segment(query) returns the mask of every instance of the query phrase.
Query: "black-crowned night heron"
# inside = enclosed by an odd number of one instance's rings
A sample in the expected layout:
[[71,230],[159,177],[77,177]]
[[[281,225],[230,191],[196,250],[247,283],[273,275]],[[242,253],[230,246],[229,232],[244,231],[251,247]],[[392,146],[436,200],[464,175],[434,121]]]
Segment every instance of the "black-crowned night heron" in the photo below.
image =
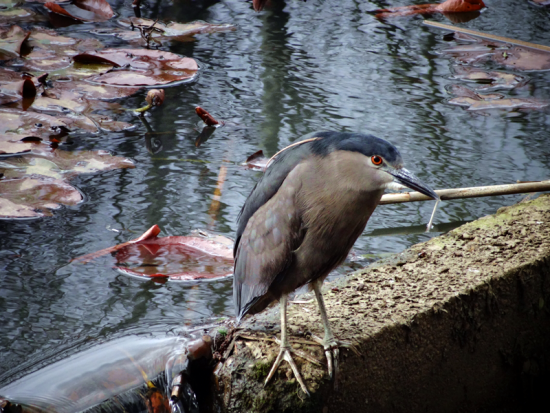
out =
[[288,342],[286,311],[288,294],[308,283],[315,292],[325,332],[323,341],[330,377],[337,370],[338,344],[331,330],[321,292],[321,285],[328,274],[345,260],[352,246],[363,230],[386,189],[400,184],[438,200],[437,194],[405,168],[400,153],[391,143],[371,135],[355,133],[322,132],[290,146],[278,153],[250,194],[240,213],[234,249],[235,261],[233,291],[238,322],[244,315],[259,313],[275,300],[280,300],[281,316],[281,341],[279,354],[266,380],[267,385],[283,358],[289,362],[303,390],[309,393],[290,354],[293,351]]

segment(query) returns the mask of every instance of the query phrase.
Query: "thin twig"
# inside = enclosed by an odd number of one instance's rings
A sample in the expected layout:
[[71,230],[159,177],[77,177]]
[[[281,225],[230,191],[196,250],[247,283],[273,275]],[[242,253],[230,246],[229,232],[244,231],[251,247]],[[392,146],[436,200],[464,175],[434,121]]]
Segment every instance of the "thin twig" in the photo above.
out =
[[[442,200],[460,199],[467,198],[506,195],[536,192],[550,191],[550,180],[544,181],[501,185],[464,188],[444,189],[434,191],[439,195]],[[433,199],[425,195],[418,192],[408,192],[404,193],[395,193],[383,195],[379,205],[421,201],[433,201]]]

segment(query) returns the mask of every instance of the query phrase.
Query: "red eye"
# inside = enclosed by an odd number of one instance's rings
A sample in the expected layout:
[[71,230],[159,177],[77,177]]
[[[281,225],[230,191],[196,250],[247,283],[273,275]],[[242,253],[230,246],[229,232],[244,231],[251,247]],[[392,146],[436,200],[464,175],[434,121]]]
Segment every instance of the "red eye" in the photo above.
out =
[[378,166],[382,164],[383,161],[381,157],[376,155],[375,155],[371,157],[371,161],[374,165]]

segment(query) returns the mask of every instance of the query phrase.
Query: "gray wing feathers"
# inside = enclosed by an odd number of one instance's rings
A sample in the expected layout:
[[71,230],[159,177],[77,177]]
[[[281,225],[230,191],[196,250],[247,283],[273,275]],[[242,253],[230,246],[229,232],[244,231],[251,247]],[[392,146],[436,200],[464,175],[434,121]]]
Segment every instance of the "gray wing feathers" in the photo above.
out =
[[301,223],[295,202],[296,194],[300,186],[300,181],[296,178],[297,174],[293,170],[276,193],[249,218],[246,227],[242,233],[239,243],[235,251],[234,290],[234,300],[237,316],[242,317],[258,299],[268,293],[269,288],[277,276],[281,274],[291,264],[293,257],[293,252],[302,242],[300,228]]

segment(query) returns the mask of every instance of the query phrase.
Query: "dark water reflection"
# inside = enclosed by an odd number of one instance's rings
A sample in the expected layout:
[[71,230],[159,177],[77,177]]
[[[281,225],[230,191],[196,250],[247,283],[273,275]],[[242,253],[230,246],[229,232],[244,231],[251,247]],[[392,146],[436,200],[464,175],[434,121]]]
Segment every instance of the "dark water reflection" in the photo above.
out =
[[[186,22],[195,19],[239,25],[236,32],[198,36],[195,42],[170,44],[168,50],[196,58],[203,72],[195,83],[166,89],[165,106],[149,114],[148,121],[163,149],[154,154],[146,149],[145,127],[128,112],[117,119],[136,123],[138,131],[78,137],[68,150],[102,148],[136,161],[136,169],[79,177],[72,182],[87,196],[83,204],[56,211],[53,217],[34,221],[0,222],[0,386],[14,379],[23,365],[27,371],[41,367],[41,360],[88,338],[113,339],[130,334],[170,331],[211,318],[232,315],[231,280],[198,284],[143,281],[122,275],[113,270],[114,258],[107,256],[85,265],[70,264],[69,259],[135,238],[156,223],[166,235],[184,235],[197,228],[233,237],[238,211],[260,174],[238,165],[259,148],[270,155],[307,133],[324,129],[369,132],[392,141],[401,151],[409,169],[435,188],[487,185],[550,178],[549,111],[471,113],[447,103],[446,85],[460,82],[452,78],[452,60],[440,54],[450,43],[443,41],[444,32],[422,26],[422,16],[381,23],[365,12],[387,4],[383,2],[324,1],[318,0],[279,2],[271,9],[255,14],[249,1],[231,0],[216,2],[149,2],[142,16]],[[488,10],[461,26],[550,46],[550,11],[521,0],[502,2],[487,0]],[[397,252],[438,234],[413,232],[373,235],[375,230],[425,225],[434,206],[430,203],[381,206],[372,217],[365,235],[355,245],[357,256]],[[461,223],[495,212],[499,207],[521,200],[519,195],[442,203],[435,223]],[[199,105],[232,124],[218,130],[198,149],[194,143],[202,128],[193,109]],[[509,94],[550,100],[550,71],[528,72],[529,83]],[[218,208],[211,208],[221,166],[228,168]],[[130,2],[112,2],[121,16],[131,16]],[[145,92],[124,101],[124,107],[138,107],[143,100]],[[90,25],[60,29],[61,33],[88,32]],[[443,16],[431,17],[447,23]]]

